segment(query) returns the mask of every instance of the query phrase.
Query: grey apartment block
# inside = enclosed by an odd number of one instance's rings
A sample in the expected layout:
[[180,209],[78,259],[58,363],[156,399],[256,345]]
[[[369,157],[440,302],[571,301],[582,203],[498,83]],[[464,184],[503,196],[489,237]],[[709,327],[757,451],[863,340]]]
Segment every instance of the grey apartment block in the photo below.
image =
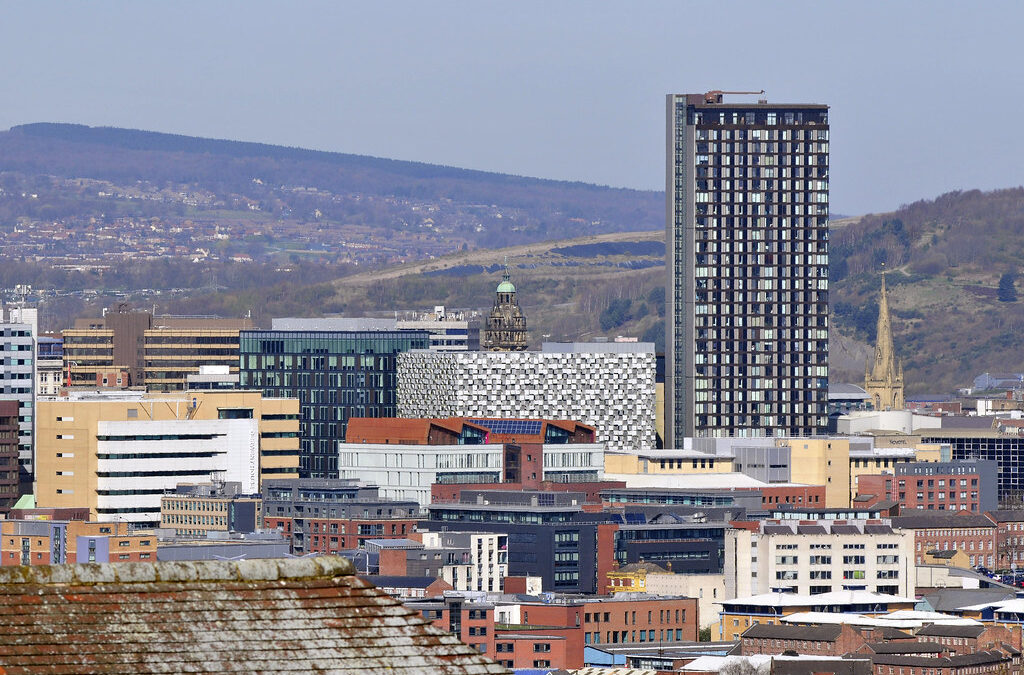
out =
[[761,481],[771,483],[789,482],[791,477],[791,450],[788,445],[780,446],[755,446],[738,444],[733,448],[734,458],[734,470]]
[[577,348],[554,351],[555,345],[545,345],[546,352],[433,352],[417,350],[398,355],[398,410],[401,417],[547,418],[578,421],[596,427],[596,440],[611,449],[653,448],[655,444],[655,356],[652,345],[626,352],[605,351],[599,343],[590,352]]

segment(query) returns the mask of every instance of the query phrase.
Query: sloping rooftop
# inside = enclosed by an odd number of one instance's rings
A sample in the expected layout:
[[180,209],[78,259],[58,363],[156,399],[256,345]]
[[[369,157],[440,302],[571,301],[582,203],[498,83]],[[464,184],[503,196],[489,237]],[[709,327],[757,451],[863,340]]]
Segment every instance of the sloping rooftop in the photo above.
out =
[[1001,662],[1009,659],[998,652],[981,651],[973,653],[947,657],[934,657],[898,654],[871,654],[871,660],[874,665],[902,666],[945,669],[952,668],[961,668]]
[[927,555],[940,559],[951,559],[955,557],[959,551],[957,550],[949,550],[945,551],[935,549],[927,551]]
[[754,624],[742,634],[743,638],[786,639],[795,640],[833,642],[839,637],[842,631],[841,626],[836,624],[828,625]]
[[892,528],[905,529],[956,528],[994,528],[995,524],[983,515],[969,514],[962,512],[944,512],[935,511],[927,514],[896,516],[891,519]]
[[462,418],[361,418],[357,417],[349,420],[346,433],[345,442],[349,444],[358,444],[363,443],[378,444],[390,442],[400,444],[422,445],[429,444],[431,430],[435,427],[457,435],[462,433],[465,426],[473,427],[482,434],[488,433],[485,428],[467,422]]
[[9,675],[33,675],[39,673],[307,672],[360,673],[508,673],[505,669],[433,626],[419,615],[357,577],[350,562],[334,556],[316,558],[221,561],[94,564],[0,568],[0,671]]
[[969,625],[965,626],[955,625],[926,625],[917,631],[917,636],[946,637],[953,637],[976,638],[985,630],[985,626],[981,625]]
[[1003,588],[973,589],[951,588],[942,588],[924,596],[924,600],[937,612],[954,612],[965,606],[978,604],[982,600],[984,606],[1015,598],[1014,590]]
[[[780,617],[780,621],[790,624],[847,624],[857,627],[865,627],[890,630],[897,629],[916,629],[927,623],[933,623],[947,625],[982,625],[976,620],[929,612],[920,612],[912,610],[899,610],[882,616],[870,617],[859,614],[826,612],[799,612]],[[877,633],[891,640],[892,638],[884,633]]]
[[959,608],[964,611],[982,611],[987,609],[991,609],[996,613],[1011,613],[1015,614],[1024,613],[1024,598],[1013,598],[1000,601],[990,602],[986,602],[964,606]]
[[630,573],[640,571],[651,573],[667,574],[668,570],[654,563],[643,561],[630,563],[620,567],[618,570],[612,570],[621,573]]
[[940,654],[945,651],[944,647],[936,643],[929,642],[905,641],[900,641],[892,642],[880,642],[868,643],[868,647],[876,654],[924,654],[929,653],[936,654]]
[[872,397],[861,387],[851,383],[837,383],[829,383],[827,394],[830,401],[840,401],[844,400],[855,401],[863,401],[868,400]]
[[1024,521],[1024,510],[995,510],[988,512],[988,515],[992,517],[997,522],[1017,522]]

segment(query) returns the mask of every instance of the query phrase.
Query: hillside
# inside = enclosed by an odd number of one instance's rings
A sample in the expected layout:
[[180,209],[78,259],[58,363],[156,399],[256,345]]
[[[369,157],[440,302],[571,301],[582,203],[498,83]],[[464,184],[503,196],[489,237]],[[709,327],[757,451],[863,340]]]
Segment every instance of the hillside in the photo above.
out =
[[[880,283],[877,270],[887,267],[897,349],[904,359],[908,388],[911,393],[945,392],[959,386],[969,385],[974,376],[986,371],[1019,372],[1024,368],[1024,301],[1002,301],[999,297],[1000,280],[1024,272],[1024,187],[984,193],[979,191],[949,193],[934,200],[916,202],[889,214],[870,215],[833,232],[831,243],[832,275],[832,306],[838,330],[859,340],[873,340],[875,303]],[[1018,280],[1015,287],[1024,294],[1024,288]]]
[[[942,393],[970,384],[975,375],[988,371],[1024,372],[1024,301],[1000,301],[998,289],[1001,277],[1021,271],[1018,261],[1024,259],[1024,188],[982,193],[977,191],[947,194],[935,200],[917,202],[892,213],[844,219],[831,232],[833,330],[831,348],[832,380],[861,382],[874,337],[881,269],[887,269],[897,350],[904,360],[909,394]],[[462,253],[421,264],[389,269],[386,275],[360,274],[339,282],[330,302],[359,311],[398,306],[441,304],[485,309],[491,303],[503,256],[510,256],[513,274],[532,327],[531,340],[535,345],[544,339],[583,339],[624,334],[660,339],[663,331],[663,251],[646,247],[665,241],[661,231],[540,244],[524,248]]]
[[663,203],[659,193],[538,179],[370,157],[131,130],[64,124],[29,124],[0,133],[0,300],[9,299],[15,284],[31,284],[46,307],[42,315],[44,328],[58,331],[83,312],[91,313],[126,299],[167,312],[201,294],[268,323],[272,313],[311,311],[323,297],[315,285],[358,271],[435,258],[455,252],[527,244],[546,240],[656,228],[663,220]]
[[[68,327],[74,317],[125,300],[163,312],[238,315],[249,313],[263,326],[275,315],[363,314],[425,309],[437,304],[483,311],[489,306],[506,255],[529,318],[532,342],[627,334],[662,340],[664,259],[662,195],[353,155],[128,130],[38,123],[0,133],[0,289],[31,283],[42,303],[44,328]],[[874,334],[880,269],[889,269],[897,348],[905,362],[909,394],[942,393],[967,384],[982,371],[1024,371],[1024,302],[1012,300],[1024,250],[1024,187],[993,192],[956,192],[906,206],[893,213],[834,219],[831,232],[832,379],[859,382]]]
[[223,245],[209,255],[222,257],[242,253],[259,260],[290,253],[314,251],[360,264],[388,263],[468,248],[489,248],[590,234],[653,229],[663,220],[663,203],[658,193],[515,176],[356,155],[122,129],[63,124],[29,124],[0,133],[0,225],[32,226],[37,221],[79,226],[100,226],[117,221],[130,228],[138,218],[178,235],[164,242],[161,255],[191,254],[195,238],[210,222],[220,225]]

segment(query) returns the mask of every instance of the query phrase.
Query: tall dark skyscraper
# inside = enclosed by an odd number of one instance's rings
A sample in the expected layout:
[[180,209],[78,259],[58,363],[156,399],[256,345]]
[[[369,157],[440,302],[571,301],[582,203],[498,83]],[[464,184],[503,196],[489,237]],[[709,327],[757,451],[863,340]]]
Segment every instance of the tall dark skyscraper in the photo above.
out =
[[687,436],[778,436],[807,434],[825,430],[828,368],[828,221],[829,135],[828,106],[815,104],[725,103],[722,91],[667,96],[667,284],[666,445],[671,448]]

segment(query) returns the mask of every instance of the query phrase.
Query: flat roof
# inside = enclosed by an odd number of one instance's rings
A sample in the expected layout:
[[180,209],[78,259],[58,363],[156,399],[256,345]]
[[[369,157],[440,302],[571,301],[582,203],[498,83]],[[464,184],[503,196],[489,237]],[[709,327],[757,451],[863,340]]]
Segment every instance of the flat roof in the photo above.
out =
[[856,591],[847,591],[843,590],[811,595],[807,595],[795,593],[767,593],[721,601],[722,605],[741,605],[782,607],[805,606],[838,605],[878,604],[887,603],[917,603],[914,598],[883,594],[860,590]]

